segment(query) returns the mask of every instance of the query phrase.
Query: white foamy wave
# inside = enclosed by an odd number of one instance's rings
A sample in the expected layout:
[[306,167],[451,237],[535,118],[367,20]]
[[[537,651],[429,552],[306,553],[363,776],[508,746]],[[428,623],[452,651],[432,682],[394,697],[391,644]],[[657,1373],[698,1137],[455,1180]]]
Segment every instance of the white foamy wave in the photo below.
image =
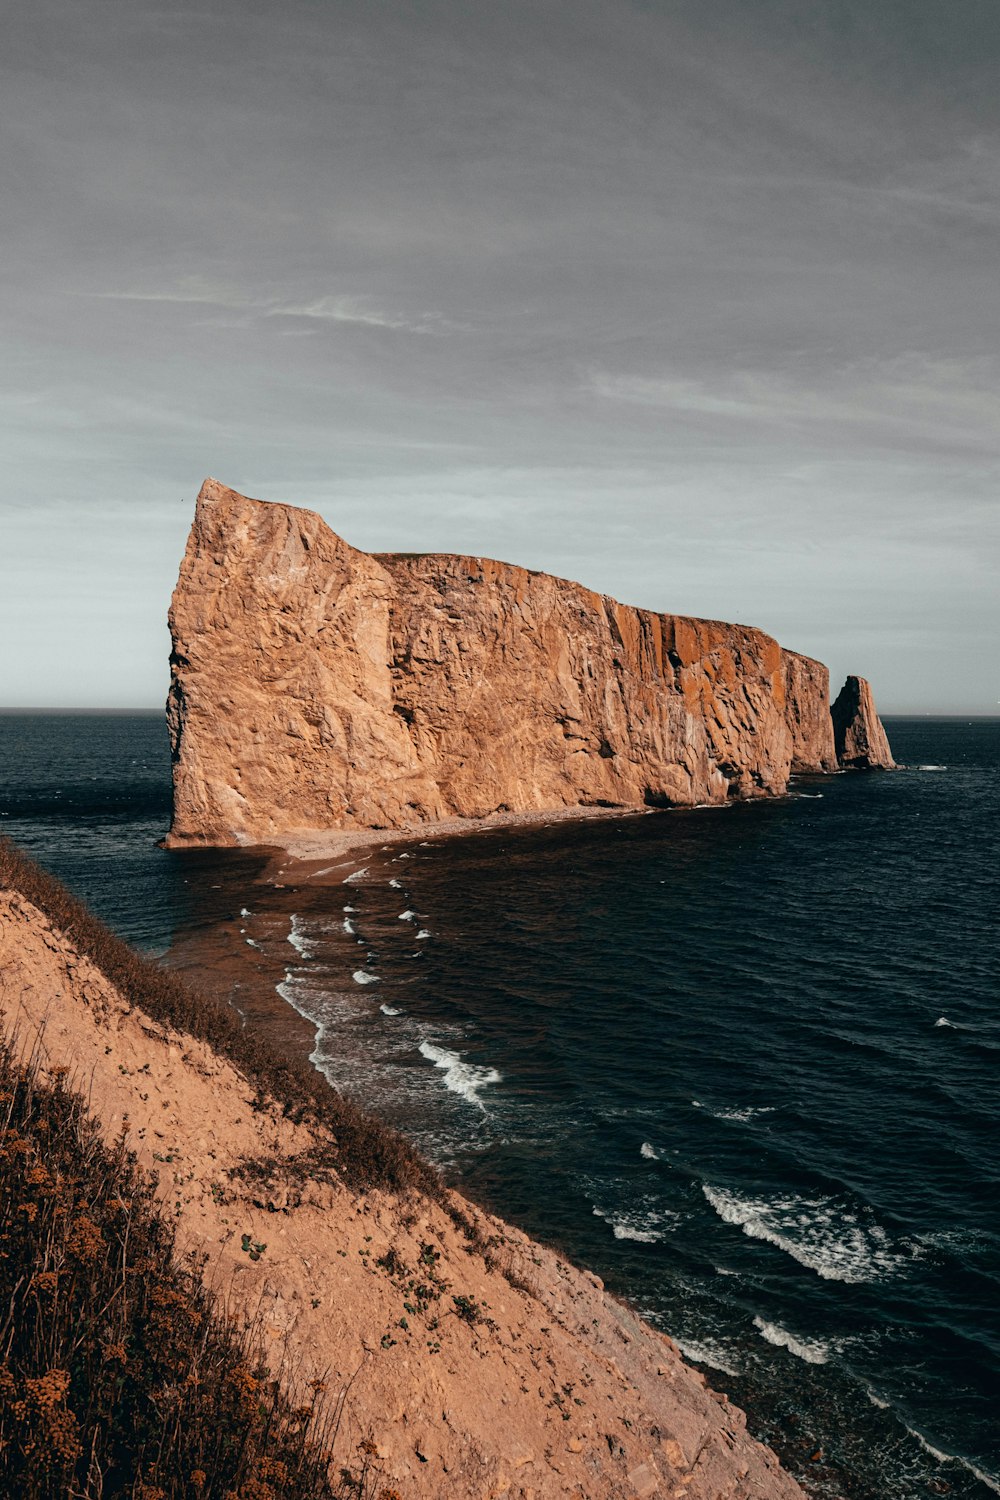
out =
[[877,1408],[881,1410],[886,1410],[890,1409],[890,1403],[875,1393],[871,1388],[866,1386],[865,1388],[866,1394],[870,1402]]
[[343,930],[347,935],[355,935],[355,929],[349,917],[346,917],[343,922]]
[[355,982],[360,985],[366,985],[378,982],[379,977],[364,970],[356,970],[352,976]]
[[343,907],[344,914],[353,914],[356,912],[356,908],[352,905],[348,904]]
[[763,1338],[776,1347],[784,1348],[797,1357],[811,1364],[825,1364],[829,1356],[829,1348],[820,1341],[801,1339],[796,1337],[780,1326],[756,1316],[753,1321]]
[[924,772],[930,772],[943,771],[947,769],[947,766],[935,764],[924,764],[917,767],[918,770]]
[[416,940],[422,940],[429,939],[432,935],[430,931],[426,929],[420,929],[416,935]]
[[975,1476],[982,1484],[1000,1496],[1000,1476],[993,1476],[987,1473],[970,1461],[955,1455],[949,1454],[932,1445],[920,1432],[904,1424],[906,1430],[917,1442],[926,1453],[942,1464],[955,1464]]
[[398,855],[393,862],[396,862],[400,860],[407,859],[411,856],[405,852]]
[[353,872],[345,878],[344,883],[347,884],[360,882],[368,873],[368,867],[361,867]]
[[856,1284],[867,1282],[898,1272],[912,1255],[893,1248],[885,1231],[873,1222],[863,1222],[856,1212],[829,1198],[805,1199],[792,1196],[769,1199],[742,1198],[735,1193],[703,1183],[703,1194],[724,1222],[740,1227],[748,1237],[770,1243],[822,1278]]
[[685,1359],[691,1362],[707,1365],[711,1368],[734,1377],[738,1376],[739,1372],[730,1361],[731,1355],[705,1340],[681,1340],[675,1337],[673,1341]]
[[954,1023],[947,1018],[942,1016],[934,1023],[935,1027],[940,1027],[952,1029],[958,1029],[955,1023]]
[[748,1107],[742,1108],[720,1109],[710,1111],[714,1118],[724,1121],[746,1123],[758,1117],[770,1114],[775,1112],[775,1107]]
[[657,1221],[657,1216],[652,1214],[639,1216],[608,1213],[595,1204],[592,1210],[593,1214],[608,1223],[612,1230],[615,1239],[621,1241],[633,1241],[643,1243],[658,1243],[662,1237],[662,1226]]
[[642,1142],[640,1149],[640,1154],[644,1159],[655,1160],[660,1160],[659,1155],[650,1142]]
[[408,908],[405,912],[400,913],[398,919],[401,921],[412,922],[416,920],[416,913]]
[[802,792],[794,794],[796,798],[802,800],[822,800],[824,794],[820,793],[811,794]]
[[402,889],[402,883],[397,878],[393,877],[389,879],[389,886],[395,889]]
[[249,918],[252,914],[250,910],[244,907],[240,911],[240,917],[246,919],[244,918]]
[[379,1006],[381,1012],[387,1016],[393,1017],[398,1016],[403,1013],[399,1009],[384,1003]]
[[303,919],[297,915],[293,915],[291,921],[291,928],[287,940],[303,958],[310,958],[315,956],[316,948],[315,940],[309,937],[304,928]]
[[260,948],[260,944],[255,941],[252,937],[247,936],[245,940],[247,944],[258,951],[262,951]]
[[465,1063],[458,1052],[421,1040],[418,1051],[444,1073],[444,1083],[447,1089],[458,1094],[485,1111],[485,1107],[478,1096],[481,1089],[501,1081],[502,1076],[495,1068]]

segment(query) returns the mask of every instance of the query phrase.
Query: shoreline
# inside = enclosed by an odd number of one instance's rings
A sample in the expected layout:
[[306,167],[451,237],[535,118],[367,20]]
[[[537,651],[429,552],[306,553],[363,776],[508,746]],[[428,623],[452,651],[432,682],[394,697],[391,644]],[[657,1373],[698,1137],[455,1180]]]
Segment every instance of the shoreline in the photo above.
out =
[[612,1500],[670,1494],[705,1500],[761,1494],[793,1500],[804,1493],[768,1447],[749,1437],[742,1412],[683,1360],[672,1342],[610,1294],[598,1279],[448,1188],[429,1197],[419,1182],[407,1191],[354,1182],[334,1169],[340,1132],[282,1108],[282,1094],[263,1096],[227,1055],[136,1006],[59,924],[14,889],[0,894],[0,952],[5,1007],[20,1027],[20,1046],[83,1082],[108,1140],[128,1130],[142,1167],[158,1172],[183,1252],[205,1258],[207,1280],[240,1316],[258,1319],[295,1398],[311,1377],[344,1404],[344,1440],[377,1457],[383,1474],[420,1500],[435,1500],[443,1493],[517,1500]]
[[[452,818],[398,830],[348,830],[299,834],[269,847],[277,851],[261,874],[260,881],[274,884],[274,866],[290,859],[301,879],[283,884],[308,886],[344,884],[361,863],[344,858],[362,849],[380,853],[404,844],[418,847],[422,844],[465,837],[512,828],[541,828],[558,823],[646,816],[664,809],[644,808],[578,808],[574,807],[545,812],[500,813],[481,819]],[[348,872],[334,879],[322,879],[340,869]],[[314,865],[324,865],[331,860],[335,863],[328,869],[308,869]],[[282,873],[289,874],[289,867],[285,865]]]

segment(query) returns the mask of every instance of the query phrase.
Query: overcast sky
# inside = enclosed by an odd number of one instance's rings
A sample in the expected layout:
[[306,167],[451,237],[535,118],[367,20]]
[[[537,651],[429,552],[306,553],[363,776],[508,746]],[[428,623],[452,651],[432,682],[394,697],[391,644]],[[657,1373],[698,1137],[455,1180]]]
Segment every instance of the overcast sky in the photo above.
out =
[[479,552],[570,576],[632,604],[753,623],[844,673],[870,676],[882,710],[997,712],[1000,419],[1000,5],[992,0],[271,0],[38,0],[6,9],[0,63],[0,267],[4,356],[0,364],[0,705],[157,706],[167,690],[166,612],[201,479],[208,473],[253,496],[309,505],[360,548]]

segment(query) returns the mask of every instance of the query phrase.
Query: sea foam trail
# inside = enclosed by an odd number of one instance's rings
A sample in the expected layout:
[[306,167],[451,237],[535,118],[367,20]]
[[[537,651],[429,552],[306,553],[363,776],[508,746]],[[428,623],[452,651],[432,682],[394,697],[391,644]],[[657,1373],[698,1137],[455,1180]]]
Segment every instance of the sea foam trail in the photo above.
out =
[[446,1088],[458,1094],[485,1111],[485,1107],[479,1097],[479,1090],[501,1081],[502,1076],[495,1068],[471,1064],[464,1061],[459,1053],[426,1041],[420,1042],[418,1051],[444,1073],[444,1081]]
[[876,1223],[863,1223],[857,1214],[831,1198],[805,1199],[791,1196],[768,1199],[743,1198],[731,1191],[702,1184],[703,1194],[724,1222],[740,1227],[748,1237],[770,1243],[824,1279],[856,1284],[872,1281],[901,1270],[908,1257],[892,1248],[887,1233]]
[[316,946],[315,942],[305,931],[303,919],[298,914],[293,914],[291,921],[291,927],[287,940],[303,958],[310,958],[315,956]]
[[362,867],[345,877],[343,884],[359,883],[368,873],[368,867]]
[[408,909],[399,914],[399,921],[414,922],[417,915],[412,909]]
[[367,985],[379,982],[377,976],[363,970],[358,970],[353,973],[352,977],[357,984],[362,985]]
[[750,1106],[742,1108],[722,1108],[708,1111],[718,1120],[732,1122],[746,1123],[758,1117],[774,1113],[776,1107],[755,1107]]
[[679,1216],[656,1206],[651,1199],[633,1209],[606,1211],[596,1204],[592,1208],[593,1215],[605,1221],[611,1228],[615,1239],[621,1241],[632,1241],[642,1243],[657,1243],[679,1222]]
[[985,1486],[1000,1496],[1000,1477],[990,1475],[969,1460],[944,1452],[931,1444],[920,1432],[904,1423],[906,1430],[917,1442],[922,1449],[941,1464],[955,1464],[969,1472]]
[[674,1336],[673,1341],[685,1359],[691,1362],[708,1365],[712,1369],[734,1377],[738,1376],[739,1372],[728,1360],[727,1354],[716,1346],[706,1341],[682,1340]]
[[397,1008],[382,1002],[379,1008],[381,1013],[389,1017],[395,1017],[403,1013]]
[[644,1159],[655,1160],[660,1160],[659,1154],[650,1142],[643,1142],[640,1148],[640,1154]]
[[784,1348],[797,1357],[811,1364],[825,1364],[829,1356],[829,1348],[820,1341],[797,1338],[779,1325],[755,1315],[754,1325],[760,1332],[764,1339],[777,1347]]

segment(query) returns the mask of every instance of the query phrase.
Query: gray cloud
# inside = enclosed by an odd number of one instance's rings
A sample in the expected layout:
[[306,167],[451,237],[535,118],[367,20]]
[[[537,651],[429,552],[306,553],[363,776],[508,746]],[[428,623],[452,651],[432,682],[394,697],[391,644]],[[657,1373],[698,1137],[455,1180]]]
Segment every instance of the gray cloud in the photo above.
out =
[[0,702],[155,703],[165,690],[165,613],[199,480],[209,471],[247,492],[311,505],[358,546],[488,552],[571,575],[636,603],[755,622],[842,670],[865,671],[886,707],[990,711],[1000,694],[982,658],[996,627],[998,396],[996,265],[1000,13],[992,3],[652,0],[467,0],[265,5],[42,0],[10,17],[0,69],[3,334],[0,416],[4,447]]

